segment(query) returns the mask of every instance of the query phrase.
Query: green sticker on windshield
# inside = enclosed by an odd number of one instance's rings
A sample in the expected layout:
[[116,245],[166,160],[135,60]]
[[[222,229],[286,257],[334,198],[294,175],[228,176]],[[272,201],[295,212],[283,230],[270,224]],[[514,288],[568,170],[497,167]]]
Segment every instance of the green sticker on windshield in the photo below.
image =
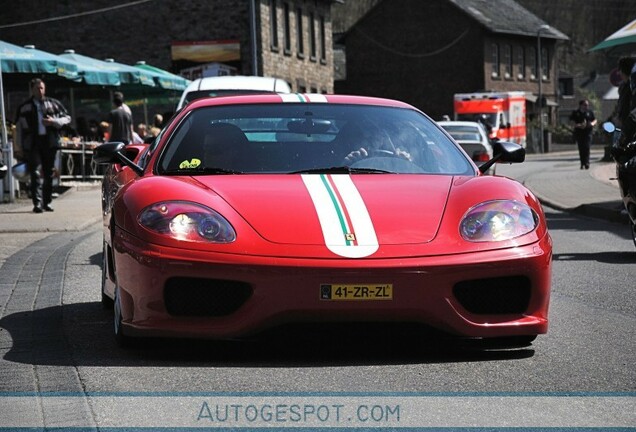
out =
[[201,164],[201,162],[199,159],[193,158],[190,161],[186,160],[180,163],[179,168],[180,169],[198,168]]

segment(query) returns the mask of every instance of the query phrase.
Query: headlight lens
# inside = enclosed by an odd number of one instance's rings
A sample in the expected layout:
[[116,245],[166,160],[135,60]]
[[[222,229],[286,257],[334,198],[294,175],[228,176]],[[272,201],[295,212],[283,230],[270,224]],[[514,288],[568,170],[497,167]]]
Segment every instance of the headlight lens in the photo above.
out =
[[236,240],[236,234],[233,228],[225,218],[210,208],[195,203],[180,201],[157,203],[147,207],[139,214],[138,221],[142,226],[156,233],[169,236],[179,240],[199,242],[230,243]]
[[465,240],[475,242],[503,241],[515,238],[533,231],[537,226],[539,218],[535,211],[526,204],[510,200],[497,200],[482,203],[470,209],[463,218],[460,224],[460,233]]

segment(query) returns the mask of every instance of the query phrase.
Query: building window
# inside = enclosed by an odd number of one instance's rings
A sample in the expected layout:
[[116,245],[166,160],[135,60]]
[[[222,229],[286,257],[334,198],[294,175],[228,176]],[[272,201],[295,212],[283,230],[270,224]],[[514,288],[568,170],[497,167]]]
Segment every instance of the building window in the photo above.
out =
[[491,74],[492,78],[498,78],[500,75],[500,62],[499,45],[495,43],[494,42],[491,46],[492,66],[492,70]]
[[325,64],[326,62],[326,38],[325,19],[322,15],[320,18],[320,29],[319,27],[320,33],[320,59],[321,63]]
[[277,0],[270,0],[270,38],[271,42],[270,47],[273,51],[278,51],[279,47],[278,34],[277,6]]
[[559,78],[558,82],[559,86],[559,91],[560,95],[564,98],[573,98],[575,94],[574,91],[574,85],[572,77],[562,77],[564,78]]
[[511,45],[507,44],[503,46],[503,54],[504,74],[504,78],[511,79],[513,75],[513,68],[512,49]]
[[536,49],[534,48],[529,48],[528,51],[528,63],[530,66],[531,70],[530,79],[534,80],[535,79],[536,79],[538,75],[537,70],[537,66]]
[[526,76],[526,72],[525,70],[526,66],[525,57],[525,53],[523,47],[520,47],[517,51],[517,65],[518,69],[517,74],[517,79],[520,80],[525,80]]
[[297,54],[299,58],[304,58],[304,38],[303,31],[304,31],[303,24],[302,8],[297,8],[296,14],[297,32]]
[[307,86],[305,81],[301,78],[300,78],[296,80],[296,88],[298,93],[306,93],[307,91]]
[[316,47],[315,24],[315,18],[313,13],[310,13],[309,18],[309,34],[310,54],[310,58],[312,61],[316,61],[316,51],[317,47]]
[[546,80],[550,78],[550,72],[549,74],[550,69],[548,51],[548,49],[542,46],[541,51],[541,58],[542,80]]
[[291,54],[291,31],[290,8],[289,3],[285,2],[283,5],[284,30],[284,52],[287,56]]

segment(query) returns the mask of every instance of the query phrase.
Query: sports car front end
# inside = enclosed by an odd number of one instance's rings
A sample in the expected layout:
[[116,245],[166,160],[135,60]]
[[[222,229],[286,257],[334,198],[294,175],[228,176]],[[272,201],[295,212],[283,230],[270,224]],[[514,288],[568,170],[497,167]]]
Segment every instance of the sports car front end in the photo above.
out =
[[[541,207],[530,191],[511,179],[480,175],[474,164],[429,118],[408,105],[386,100],[315,95],[313,103],[288,102],[284,96],[255,96],[195,102],[175,119],[164,139],[148,152],[145,171],[120,187],[105,214],[105,295],[114,299],[116,327],[119,336],[168,336],[219,339],[247,337],[278,326],[302,323],[417,323],[458,336],[475,338],[532,337],[547,332],[552,244]],[[343,145],[346,125],[362,119],[384,129],[373,133],[385,141],[371,144],[362,132]],[[232,142],[227,124],[241,128],[241,143]],[[224,148],[205,148],[221,136]],[[214,129],[213,138],[200,138],[206,129]],[[242,147],[238,154],[228,155],[227,149]],[[383,151],[360,150],[374,145]]]

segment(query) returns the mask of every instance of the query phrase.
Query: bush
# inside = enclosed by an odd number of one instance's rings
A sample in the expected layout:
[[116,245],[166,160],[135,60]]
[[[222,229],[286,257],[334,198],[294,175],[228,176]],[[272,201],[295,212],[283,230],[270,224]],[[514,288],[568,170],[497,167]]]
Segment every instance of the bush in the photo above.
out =
[[552,133],[552,142],[557,143],[563,144],[567,144],[574,143],[574,140],[572,134],[572,129],[568,125],[560,124],[555,126],[551,126],[547,129]]

